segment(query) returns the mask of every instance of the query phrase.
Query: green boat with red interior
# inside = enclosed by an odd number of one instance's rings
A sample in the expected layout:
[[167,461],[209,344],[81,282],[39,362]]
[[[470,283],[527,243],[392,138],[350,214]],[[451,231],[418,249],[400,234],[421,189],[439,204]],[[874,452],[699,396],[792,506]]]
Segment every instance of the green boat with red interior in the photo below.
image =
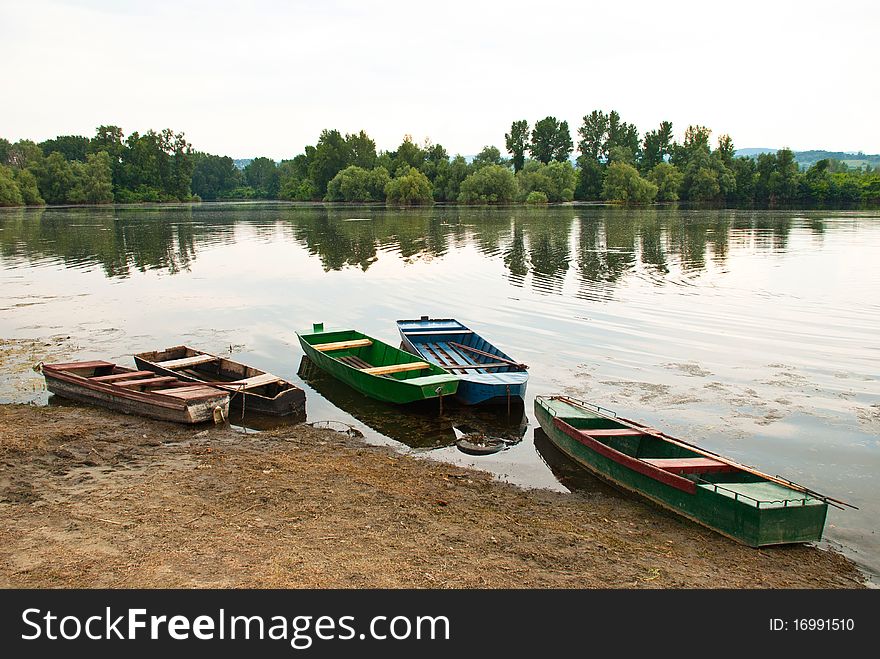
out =
[[399,404],[404,404],[456,394],[460,379],[437,365],[427,362],[416,356],[352,329],[337,329],[325,330],[322,323],[316,323],[311,332],[297,333],[303,351],[316,366],[365,395],[381,401]]
[[779,477],[771,476],[637,422],[622,418],[601,407],[563,396],[538,396],[535,401],[535,412],[541,427],[552,443],[570,458],[594,474],[618,487],[638,494],[691,520],[752,547],[821,540],[830,501],[842,503]]

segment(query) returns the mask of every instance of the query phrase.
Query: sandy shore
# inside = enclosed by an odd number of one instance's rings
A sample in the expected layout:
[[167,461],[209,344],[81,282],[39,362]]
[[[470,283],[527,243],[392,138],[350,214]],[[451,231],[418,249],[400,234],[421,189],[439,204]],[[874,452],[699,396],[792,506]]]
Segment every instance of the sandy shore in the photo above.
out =
[[642,502],[612,493],[568,494],[522,489],[493,480],[488,474],[401,455],[338,433],[302,425],[258,434],[242,434],[225,427],[186,428],[84,407],[1,405],[0,422],[0,587],[297,587],[776,588],[853,588],[863,583],[851,561],[836,553],[805,545],[753,550]]

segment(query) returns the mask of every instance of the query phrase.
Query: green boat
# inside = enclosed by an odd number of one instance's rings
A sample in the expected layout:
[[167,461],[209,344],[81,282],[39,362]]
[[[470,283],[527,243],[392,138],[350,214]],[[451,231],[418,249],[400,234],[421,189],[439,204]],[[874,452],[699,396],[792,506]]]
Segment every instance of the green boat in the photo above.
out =
[[382,401],[399,404],[403,404],[456,394],[460,379],[437,365],[422,360],[416,356],[354,330],[324,330],[323,324],[315,324],[311,333],[296,333],[305,353],[315,365],[367,396]]
[[768,475],[634,421],[622,418],[603,408],[564,396],[538,396],[535,401],[535,410],[538,421],[552,443],[574,461],[611,484],[640,495],[691,520],[752,547],[822,540],[829,498],[782,478]]

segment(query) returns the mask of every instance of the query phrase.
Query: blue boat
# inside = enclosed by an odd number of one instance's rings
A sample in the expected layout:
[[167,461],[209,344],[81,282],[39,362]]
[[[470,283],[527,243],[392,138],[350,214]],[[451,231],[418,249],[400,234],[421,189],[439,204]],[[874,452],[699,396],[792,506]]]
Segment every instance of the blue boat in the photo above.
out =
[[514,402],[523,403],[528,379],[527,366],[514,360],[466,326],[453,319],[432,319],[423,315],[419,320],[398,320],[397,324],[405,349],[461,378],[456,397],[459,402],[468,405],[487,403],[508,404]]

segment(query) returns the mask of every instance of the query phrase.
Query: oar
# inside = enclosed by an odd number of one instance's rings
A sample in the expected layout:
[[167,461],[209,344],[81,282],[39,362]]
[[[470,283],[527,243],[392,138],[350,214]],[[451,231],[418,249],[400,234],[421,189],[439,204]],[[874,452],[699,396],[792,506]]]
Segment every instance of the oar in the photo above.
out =
[[497,361],[505,363],[523,370],[527,370],[528,366],[522,363],[518,363],[508,359],[503,358],[493,354],[469,347],[465,345],[454,342],[449,342],[449,345],[483,356],[494,359]]
[[[708,450],[670,436],[660,431],[644,426],[626,418],[606,414],[596,408],[594,412],[603,417],[639,431],[644,434],[652,436],[714,459],[796,491],[813,495],[828,502],[832,502],[858,510],[857,506],[844,501],[829,497],[782,478],[772,476]],[[578,407],[584,407],[582,402],[563,396],[554,396],[554,398]]]

